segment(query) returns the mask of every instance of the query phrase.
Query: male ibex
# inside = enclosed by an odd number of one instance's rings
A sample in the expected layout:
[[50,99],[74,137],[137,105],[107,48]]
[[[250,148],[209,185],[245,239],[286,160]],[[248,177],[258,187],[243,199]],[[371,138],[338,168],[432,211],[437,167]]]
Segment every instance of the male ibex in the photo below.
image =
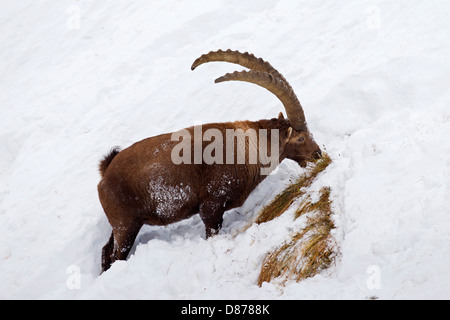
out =
[[[174,134],[167,133],[142,140],[123,150],[113,149],[100,163],[99,169],[102,177],[98,187],[100,201],[112,228],[112,233],[102,252],[102,270],[107,270],[114,261],[126,259],[142,224],[165,225],[185,219],[199,213],[206,228],[206,237],[216,234],[221,227],[225,211],[241,206],[251,192],[265,178],[260,169],[267,163],[260,160],[251,162],[247,157],[244,162],[220,161],[212,163],[205,160],[179,163],[173,160],[173,150],[180,141],[172,139]],[[287,158],[294,160],[302,167],[306,167],[306,162],[320,156],[321,151],[308,130],[302,107],[293,90],[284,77],[267,62],[251,54],[228,50],[221,50],[200,56],[192,65],[192,70],[204,63],[215,61],[224,61],[238,64],[251,70],[227,74],[217,79],[215,83],[233,80],[247,81],[262,86],[277,96],[284,106],[287,113],[287,120],[280,114],[278,118],[256,121],[241,121],[226,123],[215,123],[183,129],[186,134],[205,134],[209,129],[226,137],[230,130],[252,131],[256,133],[256,139],[263,139],[263,145],[267,146],[267,150],[256,150],[261,153],[278,154],[277,164]],[[197,151],[204,152],[207,147],[204,141],[212,141],[210,137],[184,150],[189,158]],[[244,149],[257,144],[249,139],[244,141]],[[221,148],[214,151],[226,153],[225,144]],[[273,141],[273,137],[277,138],[275,145],[268,143]],[[260,134],[261,130],[267,130],[267,135]],[[233,148],[239,145],[233,141]]]

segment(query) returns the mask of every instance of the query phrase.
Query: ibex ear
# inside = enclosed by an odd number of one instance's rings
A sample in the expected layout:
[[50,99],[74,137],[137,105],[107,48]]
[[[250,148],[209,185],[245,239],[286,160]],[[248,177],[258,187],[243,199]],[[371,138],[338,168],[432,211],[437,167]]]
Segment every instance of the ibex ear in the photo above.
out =
[[278,116],[278,119],[284,119],[283,113],[281,111]]

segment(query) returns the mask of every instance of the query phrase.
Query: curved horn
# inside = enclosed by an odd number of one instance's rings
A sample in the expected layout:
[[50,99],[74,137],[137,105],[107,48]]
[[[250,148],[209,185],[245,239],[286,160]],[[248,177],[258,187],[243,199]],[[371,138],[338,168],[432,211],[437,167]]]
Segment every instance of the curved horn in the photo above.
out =
[[253,54],[247,53],[249,52],[242,53],[238,51],[233,51],[229,49],[225,51],[221,50],[216,51],[212,51],[197,58],[192,65],[191,68],[193,70],[200,65],[208,62],[217,61],[223,61],[238,64],[247,68],[252,69],[258,71],[265,71],[270,73],[270,71],[275,70],[269,63],[260,58],[256,58]]
[[215,84],[226,81],[244,81],[256,84],[263,87],[271,92],[278,97],[278,98],[283,104],[286,110],[287,116],[293,129],[300,131],[307,131],[306,121],[302,107],[294,92],[287,83],[286,83],[280,78],[275,76],[270,73],[251,70],[252,71],[245,71],[229,73],[215,80]]
[[306,121],[302,107],[291,86],[281,73],[280,73],[267,62],[260,58],[256,58],[254,55],[247,52],[243,53],[229,49],[225,51],[222,50],[214,51],[204,54],[195,60],[191,67],[192,70],[205,63],[215,61],[221,61],[234,63],[245,67],[253,71],[258,72],[266,73],[274,79],[277,79],[283,83],[284,97],[291,97],[289,102],[285,98],[281,99],[279,95],[264,85],[248,80],[250,79],[249,74],[245,76],[247,79],[226,79],[224,78],[237,73],[229,74],[217,79],[215,83],[219,82],[233,80],[238,80],[250,82],[258,84],[264,87],[276,95],[283,103],[286,109],[287,115],[293,128],[299,131],[306,130]]
[[257,71],[266,72],[271,74],[276,77],[279,77],[288,84],[287,80],[274,68],[267,62],[260,58],[255,57],[254,55],[247,52],[243,53],[237,51],[233,51],[229,49],[225,51],[221,50],[216,51],[212,51],[206,54],[204,54],[195,60],[190,69],[193,70],[202,64],[215,61],[221,61],[233,63],[238,64],[249,69]]

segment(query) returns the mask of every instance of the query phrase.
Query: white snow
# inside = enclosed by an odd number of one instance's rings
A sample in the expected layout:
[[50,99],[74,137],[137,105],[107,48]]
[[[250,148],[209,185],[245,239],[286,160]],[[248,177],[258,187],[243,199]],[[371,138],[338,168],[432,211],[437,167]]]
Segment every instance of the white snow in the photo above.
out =
[[[450,6],[447,0],[249,1],[176,1],[26,1],[5,1],[0,12],[0,238],[0,298],[63,299],[137,299],[368,299],[450,299]],[[301,101],[311,130],[320,145],[324,145],[334,161],[312,186],[312,191],[331,185],[336,226],[335,235],[341,251],[333,267],[301,283],[268,284],[258,287],[256,281],[265,254],[282,243],[305,222],[288,213],[266,224],[250,225],[257,212],[303,170],[287,160],[253,192],[243,207],[226,213],[223,230],[216,236],[205,241],[203,224],[198,216],[166,227],[143,227],[127,261],[117,261],[110,270],[100,275],[100,252],[112,232],[99,202],[96,188],[99,178],[97,163],[112,146],[126,147],[144,138],[202,123],[276,117],[283,107],[273,95],[258,86],[244,83],[213,84],[213,79],[242,67],[225,63],[211,63],[190,71],[191,62],[207,51],[227,48],[250,52],[267,60],[287,78]]]

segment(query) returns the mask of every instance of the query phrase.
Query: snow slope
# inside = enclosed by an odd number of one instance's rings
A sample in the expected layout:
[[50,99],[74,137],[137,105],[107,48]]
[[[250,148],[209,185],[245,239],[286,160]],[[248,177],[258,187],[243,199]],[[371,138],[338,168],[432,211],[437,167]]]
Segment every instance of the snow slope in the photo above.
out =
[[[450,298],[450,18],[450,4],[444,0],[255,1],[158,0],[146,1],[17,1],[3,1],[0,16],[0,235],[0,298],[63,299],[143,298],[152,299],[364,299],[375,296],[381,299]],[[289,212],[270,223],[248,226],[259,210],[303,170],[291,161],[286,161],[252,193],[243,207],[226,213],[223,231],[217,236],[205,241],[203,224],[198,217],[165,227],[143,227],[128,260],[115,263],[109,271],[100,275],[100,254],[111,230],[97,198],[98,159],[114,145],[127,146],[146,137],[201,123],[275,117],[283,108],[274,96],[259,87],[243,83],[213,84],[213,78],[240,68],[230,64],[210,63],[192,72],[189,66],[200,54],[220,48],[249,51],[269,61],[290,81],[303,105],[310,128],[319,144],[324,145],[334,161],[315,183],[312,190],[331,185],[340,254],[335,264],[326,272],[299,283],[255,285],[264,254],[278,246],[304,222],[294,222]]]

